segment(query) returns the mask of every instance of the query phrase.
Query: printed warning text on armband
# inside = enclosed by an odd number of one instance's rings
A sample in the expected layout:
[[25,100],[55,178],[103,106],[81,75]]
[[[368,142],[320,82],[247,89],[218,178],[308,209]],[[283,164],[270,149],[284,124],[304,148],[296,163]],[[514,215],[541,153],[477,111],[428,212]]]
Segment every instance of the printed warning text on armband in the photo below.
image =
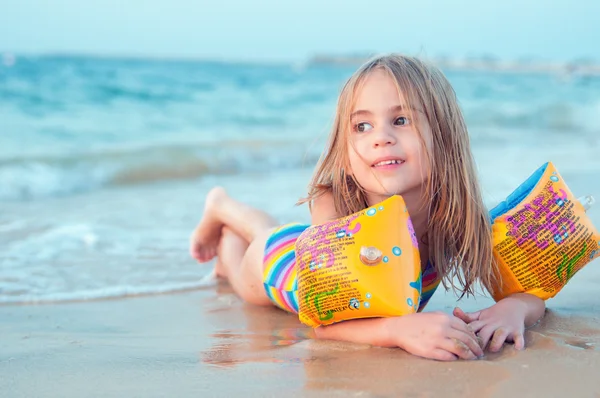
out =
[[[333,222],[313,227],[306,231],[308,235],[306,238],[298,242],[296,248],[297,256],[304,258],[307,254],[311,258],[308,262],[311,271],[321,268],[330,268],[336,264],[336,255],[342,251],[344,246],[356,244],[354,242],[354,234],[360,231],[361,225],[359,222],[353,222],[361,215],[358,213],[353,216],[336,223]],[[306,265],[301,261],[298,265],[298,272],[301,272]]]
[[[550,181],[544,187],[544,191],[512,216],[506,218],[508,232],[507,237],[494,247],[497,252],[525,290],[542,287],[543,291],[550,292],[560,289],[586,262],[587,241],[594,235],[585,225],[580,223],[580,216],[574,214],[574,203],[568,199],[565,191],[561,189],[557,192]],[[548,267],[548,265],[557,263],[559,267]]]
[[[304,300],[305,308],[305,315],[324,321],[333,319],[334,313],[347,310],[353,298],[360,298],[360,292],[354,285],[358,283],[358,279],[352,277],[352,272],[347,269],[347,257],[344,253],[347,246],[356,244],[354,234],[360,230],[360,222],[353,225],[354,217],[342,223],[332,224],[327,228],[321,227],[315,228],[304,242],[297,245],[297,256],[305,260],[299,262],[298,273],[303,273],[304,283],[299,290],[299,299]],[[317,279],[315,271],[320,271]],[[307,270],[303,264],[308,264]]]
[[[299,289],[299,298],[305,301],[306,307],[305,313],[310,317],[316,317],[323,322],[334,318],[334,313],[343,311],[347,309],[352,298],[360,298],[360,291],[354,286],[358,281],[358,279],[351,279],[351,271],[340,273],[332,273],[329,275],[322,276],[318,282],[314,279],[306,279],[305,289]],[[339,267],[340,271],[346,267]]]
[[567,199],[567,194],[564,190],[560,189],[556,193],[551,180],[544,187],[542,193],[536,197],[529,203],[525,204],[524,207],[513,215],[506,218],[509,229],[508,235],[514,238],[518,246],[522,247],[528,243],[533,242],[537,249],[546,249],[552,241],[560,245],[571,234],[575,232],[576,220],[573,220],[573,213],[574,203]]

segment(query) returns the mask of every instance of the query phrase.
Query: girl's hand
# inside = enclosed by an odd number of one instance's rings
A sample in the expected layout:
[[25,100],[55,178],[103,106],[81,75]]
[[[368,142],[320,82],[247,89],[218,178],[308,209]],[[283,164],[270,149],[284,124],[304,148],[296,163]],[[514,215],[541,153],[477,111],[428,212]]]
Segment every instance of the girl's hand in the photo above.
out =
[[493,352],[499,351],[505,341],[513,342],[516,349],[521,350],[525,347],[524,335],[525,323],[525,319],[527,315],[527,307],[522,301],[509,297],[498,302],[494,305],[486,309],[471,313],[465,313],[458,307],[454,309],[454,315],[470,325],[469,326],[479,337],[483,349],[490,342],[489,350]]
[[428,313],[420,313],[394,318],[394,322],[390,323],[392,338],[399,347],[412,354],[426,358],[444,361],[451,361],[459,358],[466,359],[473,359],[483,356],[483,351],[474,333],[463,320],[451,315],[440,312],[432,312]]

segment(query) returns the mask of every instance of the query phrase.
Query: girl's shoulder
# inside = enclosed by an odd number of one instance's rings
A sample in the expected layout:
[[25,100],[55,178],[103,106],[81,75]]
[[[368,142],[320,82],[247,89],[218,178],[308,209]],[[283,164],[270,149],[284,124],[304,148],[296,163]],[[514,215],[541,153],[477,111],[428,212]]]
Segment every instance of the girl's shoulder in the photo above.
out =
[[311,206],[311,216],[312,224],[316,225],[320,224],[339,218],[335,206],[334,198],[331,190],[327,190],[315,198],[313,200]]

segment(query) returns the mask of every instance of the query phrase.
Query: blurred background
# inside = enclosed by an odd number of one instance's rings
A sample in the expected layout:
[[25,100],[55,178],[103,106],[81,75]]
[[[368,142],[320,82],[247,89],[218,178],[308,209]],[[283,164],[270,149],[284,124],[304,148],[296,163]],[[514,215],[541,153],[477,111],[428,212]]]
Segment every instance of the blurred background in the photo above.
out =
[[[31,303],[121,297],[196,288],[211,266],[199,266],[187,256],[188,236],[202,214],[204,195],[213,184],[224,185],[234,196],[273,213],[282,221],[308,221],[308,208],[294,206],[305,190],[333,120],[336,98],[345,79],[369,56],[395,51],[422,57],[440,66],[454,86],[468,124],[488,206],[496,204],[545,161],[553,161],[576,195],[595,194],[600,200],[600,29],[598,25],[600,2],[579,0],[482,2],[474,0],[405,2],[401,1],[307,0],[301,2],[222,0],[217,2],[184,0],[81,1],[3,0],[0,15],[0,303]],[[598,208],[592,218],[600,220]]]

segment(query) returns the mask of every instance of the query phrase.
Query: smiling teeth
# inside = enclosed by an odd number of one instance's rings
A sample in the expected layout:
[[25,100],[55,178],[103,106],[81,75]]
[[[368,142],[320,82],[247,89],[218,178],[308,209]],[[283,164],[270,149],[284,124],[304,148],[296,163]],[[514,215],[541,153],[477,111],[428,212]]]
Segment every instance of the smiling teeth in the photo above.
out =
[[374,165],[376,167],[386,165],[395,164],[399,164],[403,163],[403,161],[397,160],[389,160],[385,161],[379,162]]

